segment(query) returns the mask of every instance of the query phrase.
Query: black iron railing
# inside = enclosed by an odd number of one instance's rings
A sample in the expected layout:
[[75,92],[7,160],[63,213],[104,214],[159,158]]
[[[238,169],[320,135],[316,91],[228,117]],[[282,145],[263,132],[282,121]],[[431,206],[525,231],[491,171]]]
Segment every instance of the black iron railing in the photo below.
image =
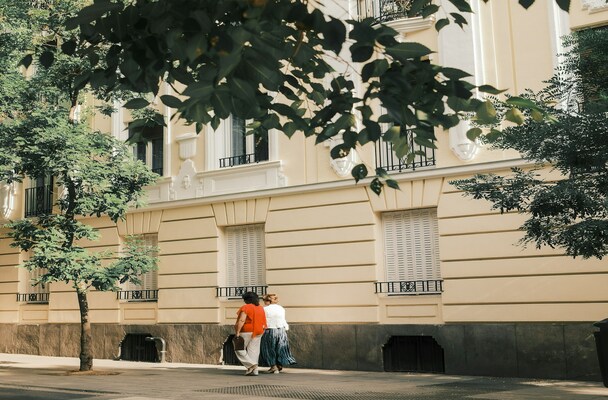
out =
[[361,18],[372,17],[375,23],[387,22],[399,19],[408,18],[407,14],[411,7],[414,0],[360,0],[358,4],[358,14]]
[[25,217],[31,217],[49,214],[52,212],[52,199],[53,195],[52,190],[52,185],[46,185],[25,189]]
[[414,134],[409,130],[407,140],[414,157],[410,160],[398,158],[394,152],[392,143],[381,140],[375,143],[376,168],[382,168],[388,172],[395,171],[399,172],[407,170],[414,170],[417,168],[435,166],[435,153],[434,149],[419,145],[414,142]]
[[158,289],[153,290],[152,288],[148,290],[135,290],[121,291],[117,292],[117,300],[138,301],[158,301]]
[[375,293],[404,294],[430,294],[443,292],[442,284],[443,280],[418,280],[414,281],[399,281],[379,282],[375,282]]
[[251,164],[260,161],[256,160],[255,153],[245,154],[236,156],[219,158],[220,168],[230,167],[240,165]]
[[43,292],[39,293],[17,293],[17,302],[40,303],[48,303],[49,301],[50,293],[46,292]]
[[260,285],[256,286],[250,286],[228,287],[216,287],[216,297],[241,297],[244,293],[249,292],[254,292],[260,296],[265,295],[267,291],[268,286],[264,285]]

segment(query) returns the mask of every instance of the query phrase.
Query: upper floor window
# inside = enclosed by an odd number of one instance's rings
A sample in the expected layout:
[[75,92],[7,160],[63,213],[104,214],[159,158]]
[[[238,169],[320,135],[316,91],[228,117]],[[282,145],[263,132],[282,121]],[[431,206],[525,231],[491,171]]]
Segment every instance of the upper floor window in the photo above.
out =
[[247,135],[246,130],[247,121],[232,115],[230,118],[222,121],[216,130],[208,129],[206,135],[206,147],[207,169],[212,170],[267,161],[271,158],[269,150],[269,133],[260,134],[258,133]]
[[386,282],[376,282],[376,292],[413,294],[442,292],[439,256],[438,223],[435,209],[419,209],[415,210],[388,212],[382,213],[382,223],[383,227],[386,277]]
[[219,287],[217,295],[220,297],[237,297],[248,291],[254,291],[260,294],[264,294],[266,290],[265,279],[265,259],[264,226],[261,224],[251,225],[231,226],[225,228],[226,250],[226,287]]
[[46,176],[30,180],[30,187],[25,189],[25,217],[33,217],[52,213],[53,190],[52,185],[53,180],[51,176]]
[[435,166],[435,149],[423,146],[416,143],[414,139],[414,133],[408,129],[406,132],[407,141],[412,153],[411,157],[399,158],[395,153],[392,142],[387,142],[381,139],[375,143],[375,150],[376,168],[382,168],[388,172],[395,171],[400,172],[408,170],[414,170],[421,167]]
[[38,303],[48,303],[50,294],[48,283],[44,285],[40,283],[34,286],[33,283],[39,279],[43,275],[47,273],[47,269],[37,269],[27,271],[26,280],[26,287],[24,292],[17,294],[17,302]]
[[141,136],[141,140],[134,144],[134,156],[145,164],[155,173],[163,177],[164,148],[163,131],[163,126],[159,125],[151,127],[144,127]]
[[361,18],[372,17],[376,23],[386,22],[398,19],[407,18],[407,14],[411,7],[414,0],[359,0],[358,5],[358,13]]
[[[118,300],[139,301],[157,301],[158,297],[158,271],[154,269],[139,276],[140,284],[129,282],[125,285],[125,290],[118,292]],[[144,246],[154,247],[158,247],[158,236],[155,232],[154,234],[147,234],[139,235],[139,238],[142,239]]]

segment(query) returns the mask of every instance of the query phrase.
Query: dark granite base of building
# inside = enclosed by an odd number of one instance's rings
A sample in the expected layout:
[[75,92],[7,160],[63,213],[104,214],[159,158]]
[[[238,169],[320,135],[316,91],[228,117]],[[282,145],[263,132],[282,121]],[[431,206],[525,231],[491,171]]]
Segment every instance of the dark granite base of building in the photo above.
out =
[[[430,336],[443,349],[444,371],[448,374],[582,380],[601,381],[594,340],[592,323],[551,323],[541,324],[503,323],[497,324],[397,325],[306,325],[292,324],[289,334],[292,351],[298,362],[296,367],[309,368],[381,371],[385,370],[383,348],[392,337]],[[167,344],[166,360],[170,362],[216,364],[222,363],[222,347],[233,327],[206,324],[162,325],[128,325],[92,324],[94,358],[117,359],[121,342],[127,334],[146,334],[163,338]],[[0,352],[55,356],[77,357],[79,350],[79,324],[55,324],[33,325],[0,324]]]

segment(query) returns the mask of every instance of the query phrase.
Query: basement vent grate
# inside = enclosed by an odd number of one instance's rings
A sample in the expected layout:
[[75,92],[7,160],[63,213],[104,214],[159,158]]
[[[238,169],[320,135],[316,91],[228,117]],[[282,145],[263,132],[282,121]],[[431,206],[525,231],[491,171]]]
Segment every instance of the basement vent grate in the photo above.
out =
[[[413,391],[409,390],[398,393],[394,393],[363,391],[354,391],[334,389],[327,390],[302,387],[293,387],[273,385],[246,385],[248,386],[229,387],[200,390],[196,392],[201,392],[254,397],[269,397],[289,399],[312,400],[376,400],[380,399],[384,400],[423,399],[438,398],[437,395],[443,392],[442,390],[430,390],[423,388],[418,391]],[[451,393],[446,393],[441,399],[462,399],[462,393],[455,397],[450,397]]]

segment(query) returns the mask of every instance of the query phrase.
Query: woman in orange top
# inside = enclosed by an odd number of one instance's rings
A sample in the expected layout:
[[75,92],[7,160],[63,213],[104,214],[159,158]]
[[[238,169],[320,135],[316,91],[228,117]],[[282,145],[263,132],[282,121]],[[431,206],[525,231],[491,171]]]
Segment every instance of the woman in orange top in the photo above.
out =
[[264,308],[259,305],[259,300],[258,295],[254,292],[247,292],[242,296],[245,303],[237,312],[237,320],[235,324],[235,336],[240,336],[244,339],[245,345],[245,350],[235,351],[236,356],[247,369],[245,375],[254,376],[258,376],[258,362],[260,351],[261,338],[266,328],[267,323]]

